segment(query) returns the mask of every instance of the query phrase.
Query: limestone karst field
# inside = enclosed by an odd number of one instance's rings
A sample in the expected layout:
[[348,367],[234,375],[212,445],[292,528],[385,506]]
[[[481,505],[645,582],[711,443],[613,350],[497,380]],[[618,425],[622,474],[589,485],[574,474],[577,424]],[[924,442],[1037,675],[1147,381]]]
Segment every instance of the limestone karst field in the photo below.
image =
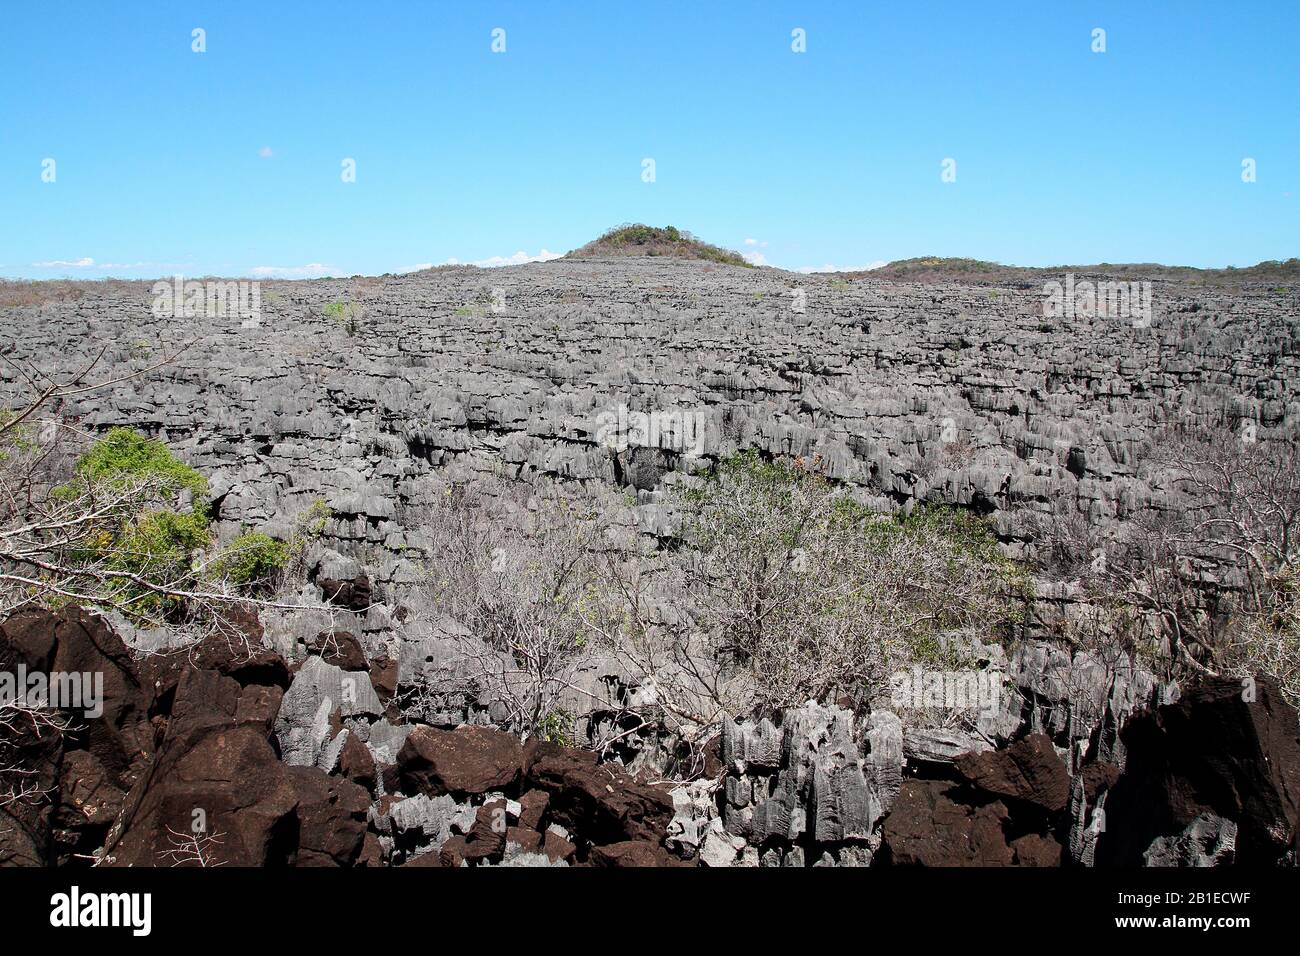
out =
[[[1300,145],[1300,5],[1293,0],[1054,3],[549,2],[66,0],[6,6],[0,34],[0,902],[4,939],[51,951],[150,936],[172,949],[575,948],[770,948],[780,933],[866,946],[1101,946],[1107,933],[1182,929],[1240,949],[1242,929],[1293,937],[1300,857]],[[1182,953],[1187,934],[1153,934]]]
[[0,536],[0,655],[7,668],[101,674],[100,714],[64,721],[56,707],[32,725],[6,720],[0,862],[33,865],[838,865],[1188,866],[1293,864],[1300,797],[1296,564],[1300,273],[1293,262],[1223,273],[1136,267],[1024,270],[923,260],[850,275],[809,275],[682,257],[671,248],[654,255],[588,255],[501,269],[451,267],[355,280],[263,281],[257,290],[146,283],[5,283],[0,290],[0,395],[6,408]]

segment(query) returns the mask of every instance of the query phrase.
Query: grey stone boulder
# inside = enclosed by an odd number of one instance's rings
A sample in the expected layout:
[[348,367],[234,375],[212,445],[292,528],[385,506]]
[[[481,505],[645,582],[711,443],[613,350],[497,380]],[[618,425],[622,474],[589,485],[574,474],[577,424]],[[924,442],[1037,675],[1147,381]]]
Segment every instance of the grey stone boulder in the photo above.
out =
[[569,863],[562,859],[553,859],[544,852],[527,851],[521,844],[507,840],[501,861],[497,864],[486,862],[479,865],[510,867],[542,868],[555,867],[568,867]]
[[413,840],[418,844],[438,847],[453,834],[453,825],[465,808],[449,795],[428,796],[424,793],[393,802],[388,811],[393,830],[398,834]]
[[908,762],[950,764],[959,755],[971,752],[982,752],[994,749],[992,745],[981,736],[973,732],[957,728],[907,727],[903,735],[903,752]]
[[763,720],[725,726],[722,750],[727,770],[722,801],[724,830],[733,837],[744,837],[752,846],[767,848],[772,841],[793,844],[805,838],[827,845],[858,844],[868,848],[879,840],[879,824],[894,802],[901,785],[903,758],[903,728],[898,716],[888,711],[873,711],[859,723],[848,709],[811,703],[785,712],[782,719],[780,751],[773,769],[772,746],[776,726]]
[[744,838],[727,832],[719,819],[713,819],[705,830],[699,854],[701,864],[708,867],[719,868],[741,866],[758,866],[758,856],[756,848],[750,846]]
[[718,786],[715,780],[697,780],[675,788],[670,793],[673,802],[674,814],[667,827],[665,847],[686,859],[691,859],[698,853],[712,822],[717,821],[718,827],[722,827],[714,797]]
[[721,750],[723,763],[736,769],[742,776],[752,768],[759,771],[775,771],[781,766],[783,735],[766,716],[755,723],[738,724],[728,716],[724,718]]
[[345,717],[364,715],[377,716],[384,710],[365,672],[346,672],[314,655],[304,662],[283,698],[274,728],[283,760],[291,765],[314,766],[321,760],[330,741],[332,717],[336,712]]
[[1150,867],[1210,867],[1230,865],[1234,859],[1238,829],[1235,822],[1205,812],[1191,822],[1181,834],[1156,838],[1142,856],[1144,865]]

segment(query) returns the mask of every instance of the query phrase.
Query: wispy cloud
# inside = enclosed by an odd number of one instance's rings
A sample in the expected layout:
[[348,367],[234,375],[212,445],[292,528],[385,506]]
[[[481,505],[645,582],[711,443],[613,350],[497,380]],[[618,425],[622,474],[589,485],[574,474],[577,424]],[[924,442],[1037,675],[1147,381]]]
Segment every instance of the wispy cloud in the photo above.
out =
[[36,262],[32,263],[32,267],[45,269],[54,268],[74,268],[81,269],[94,267],[95,263],[94,259],[90,257],[84,257],[76,260],[52,260]]
[[743,242],[748,251],[743,251],[742,256],[750,263],[757,266],[765,266],[769,264],[764,254],[758,250],[767,248],[769,243],[765,241],[752,238],[745,238]]
[[[446,259],[441,265],[469,265],[487,268],[515,265],[537,262],[543,262],[561,258],[564,254],[552,252],[543,248],[535,257],[522,250],[508,257],[495,256],[485,259],[463,262],[455,258]],[[433,264],[427,264],[417,268],[430,268]]]
[[256,278],[275,279],[298,279],[332,277],[340,275],[343,271],[335,267],[319,263],[312,263],[307,265],[290,267],[276,266],[257,266],[250,270],[250,274]]
[[147,270],[157,274],[170,271],[187,269],[191,267],[192,263],[163,263],[147,261],[127,262],[98,262],[92,257],[83,257],[78,259],[62,260],[50,260],[31,263],[32,267],[43,269],[73,269],[94,270],[98,272],[119,271],[142,271]]
[[98,263],[95,268],[101,270],[122,270],[133,271],[148,270],[162,272],[190,269],[193,263],[167,263],[145,262],[137,262],[133,263]]
[[264,146],[259,149],[258,154],[260,158],[271,158],[275,155],[273,149],[269,146]]
[[870,271],[884,267],[888,262],[884,260],[877,260],[864,265],[848,266],[840,266],[829,264],[821,266],[808,266],[799,268],[794,271],[803,274],[845,272]]

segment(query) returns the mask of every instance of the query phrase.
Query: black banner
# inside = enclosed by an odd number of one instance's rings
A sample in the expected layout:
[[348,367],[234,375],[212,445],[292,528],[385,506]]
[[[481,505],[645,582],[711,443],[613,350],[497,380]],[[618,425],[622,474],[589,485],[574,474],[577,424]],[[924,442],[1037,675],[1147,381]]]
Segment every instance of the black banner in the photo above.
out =
[[97,936],[127,944],[152,940],[203,943],[291,938],[296,942],[337,945],[346,940],[409,942],[412,934],[458,927],[492,944],[511,937],[527,939],[560,922],[569,941],[595,931],[611,947],[666,945],[671,940],[764,937],[772,932],[830,929],[867,933],[878,920],[880,932],[914,932],[929,943],[938,938],[974,940],[981,934],[1041,932],[1081,939],[1197,935],[1226,944],[1241,932],[1294,933],[1300,870],[1053,870],[1005,869],[923,870],[885,867],[869,869],[594,870],[448,869],[370,870],[0,870],[0,913],[15,938]]

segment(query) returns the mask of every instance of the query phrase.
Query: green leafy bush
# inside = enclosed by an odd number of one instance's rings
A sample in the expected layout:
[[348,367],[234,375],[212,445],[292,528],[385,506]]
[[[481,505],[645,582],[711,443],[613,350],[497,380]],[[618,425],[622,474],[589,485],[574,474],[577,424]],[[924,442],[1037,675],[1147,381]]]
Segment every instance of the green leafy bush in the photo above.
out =
[[[54,490],[54,498],[73,508],[95,506],[104,501],[117,501],[116,508],[106,508],[101,520],[78,541],[68,557],[84,566],[96,566],[110,572],[128,574],[149,582],[179,590],[193,583],[192,567],[196,556],[210,545],[206,478],[176,458],[162,441],[150,439],[128,428],[115,428],[91,447],[75,464],[75,479]],[[107,578],[100,586],[105,600],[143,616],[178,611],[181,601],[119,576]],[[192,496],[189,509],[180,509],[179,498],[185,491]]]
[[573,715],[566,710],[558,708],[546,713],[532,735],[546,742],[567,746],[575,746],[574,721]]
[[350,336],[355,335],[359,330],[360,326],[361,308],[357,303],[339,301],[327,304],[324,308],[325,315],[336,323]]
[[249,531],[238,536],[212,563],[213,572],[238,587],[267,584],[288,564],[291,554],[290,546],[261,532]]
[[207,492],[207,481],[200,473],[178,460],[162,441],[148,438],[128,428],[119,427],[111,430],[90,449],[76,464],[76,474],[85,480],[92,482],[138,479],[155,479],[164,493],[188,490],[198,496],[205,496]]

